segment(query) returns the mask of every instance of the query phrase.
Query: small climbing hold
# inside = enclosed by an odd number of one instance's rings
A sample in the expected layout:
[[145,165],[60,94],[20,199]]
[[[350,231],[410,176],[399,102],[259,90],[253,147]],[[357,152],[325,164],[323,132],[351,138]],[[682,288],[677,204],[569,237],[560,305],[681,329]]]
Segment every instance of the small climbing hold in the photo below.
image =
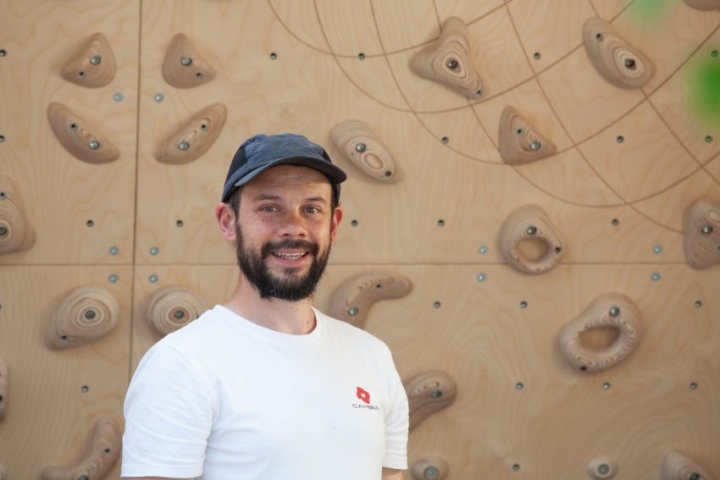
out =
[[676,450],[670,450],[665,457],[661,469],[661,480],[712,480],[717,477],[713,476],[695,460],[687,455]]
[[7,364],[4,360],[0,358],[0,422],[5,418],[7,411],[8,400],[9,392],[9,369]]
[[701,270],[720,264],[720,203],[707,199],[700,199],[689,205],[685,210],[683,216],[683,242],[686,262],[692,269]]
[[525,120],[519,114],[513,106],[506,106],[502,113],[499,124],[499,150],[501,157],[506,164],[519,165],[530,163],[555,155],[556,147],[552,142],[535,131],[533,127]]
[[713,10],[720,10],[720,0],[684,0],[687,5],[692,8],[698,10],[708,11]]
[[590,462],[587,468],[587,472],[590,477],[596,480],[607,480],[613,478],[617,473],[617,469],[614,464],[614,463],[604,458],[596,459]]
[[106,38],[102,33],[94,33],[86,43],[81,51],[66,64],[62,68],[60,72],[62,78],[72,83],[86,87],[95,88],[102,87],[111,83],[115,76],[116,72],[116,63],[114,55],[109,43]]
[[190,88],[198,86],[208,82],[214,79],[216,75],[215,69],[200,56],[188,38],[183,33],[178,33],[173,39],[165,55],[162,66],[162,73],[163,77],[168,84],[178,88]]
[[463,21],[457,17],[450,17],[443,23],[441,35],[438,40],[413,56],[410,62],[411,69],[418,75],[446,86],[469,99],[477,99],[482,97],[484,93],[483,83],[480,77],[472,65],[467,30]]
[[157,291],[153,295],[149,303],[146,319],[149,326],[159,334],[164,336],[181,328],[198,318],[206,308],[204,304],[198,297],[188,290],[182,287],[176,286],[168,286]]
[[[516,210],[506,219],[501,228],[499,239],[499,248],[501,253],[510,266],[523,273],[536,274],[546,273],[554,268],[565,253],[564,241],[559,233],[552,224],[549,218],[542,208],[536,205],[526,205]],[[520,243],[527,240],[540,241],[545,248],[544,254],[539,259],[531,259],[524,256],[520,249]]]
[[160,145],[155,154],[156,159],[163,163],[177,165],[189,163],[204,155],[212,146],[222,131],[227,117],[227,109],[223,104],[215,103],[198,112],[185,123],[174,133],[167,138],[165,142]]
[[414,480],[442,480],[447,477],[449,470],[447,462],[441,458],[433,456],[429,456],[420,459],[411,466],[410,471]]
[[24,211],[23,204],[19,191],[12,178],[6,175],[0,174],[0,254],[6,254],[21,251],[29,248],[34,245],[36,237],[35,232],[32,226],[29,222]]
[[87,163],[96,164],[108,163],[117,160],[120,156],[120,151],[108,140],[66,106],[61,103],[53,102],[48,107],[47,113],[50,125],[58,140],[69,153],[76,158]]
[[405,382],[405,388],[408,399],[409,407],[409,431],[411,432],[421,424],[428,417],[450,406],[454,401],[456,396],[457,390],[456,382],[446,373],[441,371],[431,371],[416,376]]
[[376,181],[384,183],[392,183],[400,180],[400,173],[392,156],[378,137],[368,125],[358,120],[347,120],[334,126],[331,131],[331,138],[336,147],[357,167],[365,174]]

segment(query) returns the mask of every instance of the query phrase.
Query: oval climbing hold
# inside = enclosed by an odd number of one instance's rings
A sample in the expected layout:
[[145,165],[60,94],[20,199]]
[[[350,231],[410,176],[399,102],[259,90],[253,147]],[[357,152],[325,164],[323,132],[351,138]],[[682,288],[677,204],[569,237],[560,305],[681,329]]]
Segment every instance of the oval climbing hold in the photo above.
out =
[[587,472],[590,477],[596,480],[607,480],[613,478],[617,473],[617,469],[614,463],[605,458],[600,458],[592,461],[588,464]]
[[700,199],[689,205],[685,210],[683,216],[683,243],[686,262],[691,268],[699,270],[709,268],[720,263],[720,203],[705,199]]
[[552,142],[535,131],[533,127],[524,119],[520,116],[516,109],[508,105],[502,112],[499,125],[499,150],[501,157],[506,164],[519,165],[530,163],[555,155],[556,147]]
[[687,5],[694,9],[699,10],[707,11],[714,10],[720,10],[720,0],[684,0]]
[[101,33],[95,33],[88,40],[80,52],[63,66],[60,73],[62,78],[72,83],[86,87],[97,88],[107,85],[114,79],[116,72],[116,61],[111,47],[105,36]]
[[45,341],[49,348],[56,350],[72,348],[88,343],[109,333],[117,324],[119,318],[120,310],[118,302],[107,290],[97,287],[81,287],[74,290],[65,298],[53,317],[46,331]]
[[449,470],[447,462],[441,458],[432,456],[433,457],[425,457],[414,463],[410,469],[412,475],[415,480],[442,480],[447,477]]
[[6,415],[7,411],[9,388],[9,369],[7,363],[2,359],[0,359],[0,421],[3,420]]
[[[597,297],[582,313],[562,328],[558,338],[561,351],[567,362],[577,370],[589,372],[598,372],[617,365],[631,355],[637,347],[641,339],[642,333],[642,317],[640,311],[631,299],[621,293],[607,293]],[[614,342],[606,348],[599,350],[590,349],[582,344],[582,334],[591,330],[600,328],[610,328],[618,330],[618,335]]]
[[19,191],[12,178],[6,175],[0,174],[0,254],[6,254],[24,250],[33,246],[36,238],[35,231],[25,215],[23,204]]
[[472,65],[467,29],[463,21],[457,17],[450,17],[443,22],[441,35],[437,40],[411,58],[410,65],[413,72],[422,77],[441,84],[470,99],[479,99],[486,93],[481,78]]
[[163,163],[177,165],[189,163],[205,154],[212,146],[220,134],[226,121],[227,109],[223,104],[217,103],[205,108],[194,115],[164,142],[157,150],[155,154],[157,160]]
[[651,79],[654,73],[654,68],[651,61],[639,50],[631,45],[615,33],[613,27],[604,19],[597,17],[591,17],[583,24],[583,40],[587,55],[594,67],[602,77],[615,86],[626,89],[633,89],[642,87]]
[[215,69],[199,55],[196,49],[187,37],[183,33],[178,33],[173,38],[164,58],[162,66],[162,73],[163,77],[168,84],[178,88],[190,88],[198,86],[208,82],[214,79],[216,75]]
[[188,290],[182,287],[176,286],[168,286],[157,291],[152,297],[149,304],[147,318],[148,326],[163,336],[164,336],[181,328],[198,318],[201,314],[206,309],[203,303],[198,297]]
[[115,161],[120,157],[120,151],[105,137],[98,132],[66,106],[58,102],[53,102],[48,107],[47,111],[49,122],[53,131],[60,142],[67,151],[76,158],[82,161],[93,164],[100,164]]
[[[504,222],[501,228],[499,238],[499,248],[503,256],[510,266],[523,273],[540,274],[548,272],[556,266],[565,253],[564,241],[542,208],[536,205],[526,205],[514,211]],[[524,242],[538,242],[544,249],[537,258],[530,258],[524,254],[521,247]]]
[[676,450],[672,450],[666,454],[663,462],[661,472],[661,480],[712,480],[717,477],[713,476],[695,460],[687,455]]
[[411,432],[421,424],[428,417],[450,406],[454,401],[456,396],[457,390],[456,382],[447,373],[440,371],[431,371],[416,376],[408,380],[405,384],[405,388],[408,400],[409,408],[409,431]]
[[364,329],[370,308],[378,301],[405,297],[412,291],[413,286],[410,279],[398,273],[382,270],[375,270],[358,274],[347,279],[338,286],[332,295],[329,305],[329,315],[333,317],[347,322],[359,328]]
[[101,417],[95,423],[91,439],[88,443],[85,455],[73,467],[49,467],[42,471],[42,480],[77,480],[83,478],[89,480],[100,480],[105,479],[116,463],[120,455],[122,434],[118,423],[110,417]]
[[400,173],[391,154],[368,125],[358,120],[347,120],[334,126],[331,131],[331,138],[336,147],[357,167],[366,175],[376,181],[384,183],[392,183],[398,181],[400,177]]

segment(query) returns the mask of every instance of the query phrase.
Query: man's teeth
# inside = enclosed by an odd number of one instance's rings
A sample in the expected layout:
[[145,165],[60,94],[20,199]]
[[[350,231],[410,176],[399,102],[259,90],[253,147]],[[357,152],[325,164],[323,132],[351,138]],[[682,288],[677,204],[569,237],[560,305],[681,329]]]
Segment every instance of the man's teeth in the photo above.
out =
[[300,253],[286,253],[274,252],[273,254],[278,257],[287,259],[291,259],[296,260],[306,255],[307,254],[306,252]]

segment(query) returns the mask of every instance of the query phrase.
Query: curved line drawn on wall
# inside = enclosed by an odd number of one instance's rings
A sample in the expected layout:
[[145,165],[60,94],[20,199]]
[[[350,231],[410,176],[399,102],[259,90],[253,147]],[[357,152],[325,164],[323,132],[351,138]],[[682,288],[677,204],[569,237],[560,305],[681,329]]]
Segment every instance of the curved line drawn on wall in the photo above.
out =
[[109,333],[117,325],[120,313],[120,307],[114,296],[106,290],[98,287],[79,287],[68,294],[55,313],[45,333],[45,342],[48,347],[54,350],[62,350],[76,347],[93,341]]
[[50,125],[58,140],[72,156],[86,163],[97,164],[108,163],[117,160],[120,156],[120,151],[106,138],[66,106],[58,102],[53,102],[48,107],[47,114]]
[[161,144],[156,151],[155,156],[159,162],[168,164],[177,165],[185,164],[193,161],[205,154],[212,146],[222,131],[227,117],[227,110],[224,104],[215,103],[198,112],[180,127]]
[[392,155],[372,129],[364,122],[357,120],[348,120],[335,125],[331,130],[331,138],[336,147],[363,173],[373,180],[383,183],[395,183],[401,178],[400,172]]
[[328,312],[330,316],[344,321],[364,330],[367,320],[368,314],[372,306],[378,301],[405,297],[412,291],[413,285],[410,279],[398,273],[382,270],[374,270],[355,275],[342,282],[335,290],[330,300]]
[[72,83],[82,86],[92,88],[97,88],[105,86],[111,83],[116,74],[116,61],[111,47],[105,36],[101,33],[94,33],[89,39],[78,54],[66,63],[62,68],[60,72],[62,78]]
[[449,407],[455,401],[457,390],[457,386],[455,380],[446,373],[441,371],[430,371],[411,378],[405,384],[405,389],[407,394],[409,406],[409,431],[411,432],[415,429],[426,419],[430,416]]
[[72,467],[47,467],[41,474],[43,480],[77,480],[83,478],[90,480],[103,480],[113,468],[120,456],[122,432],[117,422],[109,417],[101,417],[94,425],[92,437],[88,443],[85,455]]
[[[527,205],[517,209],[504,221],[499,233],[499,248],[503,257],[511,267],[523,273],[534,274],[543,274],[555,268],[565,253],[565,243],[559,231],[554,227],[545,211],[539,205]],[[539,242],[544,250],[538,258],[528,258],[521,250],[520,244],[524,242]]]
[[713,10],[720,10],[720,0],[684,0],[687,5],[692,8],[698,10],[708,11]]
[[149,327],[161,335],[164,336],[181,328],[198,318],[202,312],[206,310],[204,303],[192,292],[180,286],[169,286],[156,291],[150,300],[146,318]]
[[7,413],[7,409],[9,392],[9,368],[7,362],[0,357],[0,422],[4,419]]
[[166,82],[172,86],[184,89],[193,88],[208,82],[214,79],[216,75],[216,70],[206,61],[200,56],[195,48],[188,38],[183,33],[178,33],[172,40],[170,45],[167,50],[162,64],[162,75]]
[[22,199],[13,179],[9,176],[0,174],[0,254],[6,254],[24,250],[33,246],[35,242],[36,238],[35,230],[29,222],[24,211]]
[[613,478],[618,473],[618,469],[615,464],[606,458],[599,458],[590,462],[587,469],[587,472],[590,477],[595,480],[607,480]]
[[425,457],[417,461],[411,466],[410,471],[415,480],[442,480],[446,478],[449,472],[449,468],[447,462],[441,458],[432,456],[434,457]]
[[676,450],[671,450],[664,458],[661,471],[661,480],[712,480],[717,478],[713,476],[694,459]]
[[651,79],[654,73],[654,68],[652,63],[643,53],[616,34],[614,28],[604,19],[597,17],[591,17],[583,24],[583,39],[586,52],[591,63],[600,75],[612,84],[620,88],[627,89],[641,88]]
[[[633,301],[625,295],[618,293],[605,293],[595,298],[582,313],[562,328],[559,334],[558,339],[561,351],[565,359],[574,369],[586,372],[598,372],[615,366],[623,361],[635,351],[642,337],[642,317],[641,313]],[[591,349],[583,345],[582,334],[591,330],[609,327],[618,331],[618,336],[612,344],[605,348],[599,350]]]
[[410,67],[415,74],[446,86],[469,99],[479,99],[486,94],[481,78],[472,65],[467,29],[463,21],[457,17],[450,17],[443,22],[442,33],[439,39],[413,56],[410,61]]
[[499,123],[499,135],[498,150],[504,162],[511,165],[521,165],[531,163],[554,155],[557,150],[553,142],[540,134],[511,106],[507,106],[502,112]]
[[707,199],[700,199],[690,204],[685,210],[683,216],[683,241],[686,263],[692,268],[698,270],[706,269],[720,264],[720,203]]

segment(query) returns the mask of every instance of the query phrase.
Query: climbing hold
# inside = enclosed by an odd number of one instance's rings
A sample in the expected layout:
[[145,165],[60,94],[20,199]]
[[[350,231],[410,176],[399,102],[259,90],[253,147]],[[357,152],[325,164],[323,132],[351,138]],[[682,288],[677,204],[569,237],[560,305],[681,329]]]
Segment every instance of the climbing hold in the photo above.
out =
[[601,76],[614,85],[621,88],[628,89],[641,88],[653,77],[654,68],[651,62],[644,54],[617,35],[611,25],[606,21],[598,17],[591,17],[583,24],[583,41],[588,56],[592,64]]
[[178,286],[170,286],[159,290],[153,295],[150,301],[146,318],[149,326],[160,334],[164,336],[179,329],[198,318],[206,308],[202,301],[190,291]]
[[87,450],[84,456],[74,467],[48,467],[41,473],[42,480],[76,480],[80,479],[95,480],[103,480],[113,468],[119,457],[121,449],[121,442],[122,432],[116,421],[109,417],[102,417],[96,421],[91,439],[87,446]]
[[613,463],[606,459],[603,458],[599,459],[595,459],[588,465],[587,472],[590,477],[596,480],[605,480],[613,478],[617,474],[617,469]]
[[405,384],[405,389],[407,394],[409,406],[409,431],[411,432],[421,424],[428,417],[450,406],[455,400],[457,389],[456,383],[447,373],[439,371],[433,371],[418,375],[409,380]]
[[400,175],[392,156],[369,126],[362,121],[354,120],[347,120],[334,126],[331,131],[331,138],[336,147],[343,152],[348,159],[364,173],[374,180],[384,183],[392,183],[400,179]]
[[[607,369],[620,363],[633,353],[641,340],[642,332],[642,316],[634,302],[625,295],[617,293],[607,293],[597,297],[582,313],[562,328],[559,335],[559,345],[564,358],[576,369],[589,372],[597,372]],[[618,331],[618,336],[611,345],[601,350],[590,349],[583,345],[581,335],[586,332],[604,327],[609,327]]]
[[686,262],[692,269],[701,270],[720,264],[720,203],[705,199],[700,199],[689,205],[685,210],[683,216],[683,240]]
[[162,66],[162,74],[166,82],[171,85],[178,88],[190,88],[198,86],[208,82],[215,78],[216,74],[215,69],[200,56],[188,38],[184,34],[180,33],[173,38],[164,58]]
[[450,17],[443,23],[441,37],[426,48],[413,56],[410,62],[410,67],[417,75],[442,84],[470,99],[479,99],[485,94],[481,78],[472,66],[467,31],[465,24],[460,18]]
[[715,478],[706,471],[698,462],[686,455],[676,450],[672,450],[666,454],[663,462],[661,472],[661,480],[711,480]]
[[98,88],[107,85],[114,79],[116,72],[116,63],[114,55],[109,43],[106,38],[102,33],[94,33],[89,39],[83,47],[83,49],[62,68],[60,73],[63,78],[68,81],[83,86],[93,88]]
[[108,140],[97,132],[66,106],[57,102],[53,102],[48,107],[47,114],[52,129],[60,142],[70,154],[82,161],[93,164],[100,164],[115,161],[120,157],[120,151]]
[[[547,215],[542,208],[536,205],[526,205],[516,210],[506,219],[501,228],[499,239],[499,248],[501,253],[510,266],[523,273],[538,274],[547,272],[554,268],[565,253],[564,242],[560,234],[552,225]],[[539,242],[545,250],[538,259],[528,258],[522,253],[520,245],[524,242]]]
[[537,161],[553,155],[556,151],[555,145],[550,141],[535,131],[519,114],[513,107],[507,106],[502,113],[499,125],[499,151],[504,163],[512,165],[521,165]]
[[178,165],[188,163],[200,157],[208,151],[214,143],[221,132],[226,121],[227,109],[223,104],[217,103],[205,108],[197,113],[166,140],[157,150],[155,154],[156,159],[163,163]]
[[7,363],[2,359],[0,359],[0,422],[5,417],[7,409],[9,384],[9,371]]
[[712,10],[720,10],[720,0],[684,0],[687,5],[694,9],[707,11]]
[[419,460],[413,464],[410,470],[412,475],[415,480],[443,480],[447,475],[449,471],[449,468],[446,461],[438,457],[426,457]]
[[0,174],[0,254],[6,254],[24,250],[29,248],[34,245],[36,237],[35,232],[33,228],[28,221],[24,211],[22,200],[18,190],[12,178],[6,175]]
[[53,317],[46,331],[45,340],[48,347],[55,350],[67,349],[79,346],[92,341],[109,333],[117,325],[120,309],[117,300],[106,290],[96,287],[81,287],[72,291],[64,300]]
[[388,271],[376,270],[361,273],[347,279],[339,285],[331,297],[329,305],[329,312],[330,316],[347,322],[359,328],[364,329],[369,311],[374,303],[382,300],[406,297],[412,290],[413,285],[410,279],[400,274]]

